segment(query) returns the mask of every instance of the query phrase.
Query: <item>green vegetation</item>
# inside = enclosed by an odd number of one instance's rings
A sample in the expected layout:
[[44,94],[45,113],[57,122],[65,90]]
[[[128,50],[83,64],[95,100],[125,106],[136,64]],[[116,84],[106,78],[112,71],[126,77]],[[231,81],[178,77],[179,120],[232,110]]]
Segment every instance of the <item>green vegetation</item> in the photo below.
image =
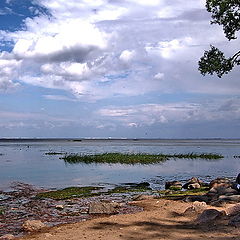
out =
[[45,155],[63,155],[67,153],[63,152],[55,152],[49,151],[51,152],[46,152]]
[[0,207],[0,215],[4,215],[4,209]]
[[75,198],[83,198],[85,197],[96,196],[100,194],[96,192],[93,192],[101,189],[101,187],[70,187],[68,188],[64,188],[66,189],[52,191],[44,192],[37,194],[36,198],[49,198],[57,200],[61,200]]
[[122,193],[139,192],[144,192],[152,190],[149,186],[151,184],[144,182],[143,183],[135,184],[128,184],[125,186],[118,186],[113,189],[110,190],[106,193],[109,194],[118,193]]
[[208,159],[208,160],[224,158],[223,157],[222,155],[214,154],[196,154],[192,153],[186,154],[175,154],[171,155],[165,154],[134,154],[112,153],[102,153],[104,154],[86,155],[74,154],[66,155],[62,158],[65,162],[70,164],[81,163],[91,164],[92,163],[101,163],[118,164],[116,163],[125,164],[152,164],[156,163],[163,162],[170,159],[171,158],[175,158],[204,159]]
[[[206,5],[207,11],[212,14],[212,19],[211,24],[217,24],[223,26],[223,30],[226,37],[229,41],[237,38],[236,34],[240,29],[240,0],[207,0]],[[217,48],[211,45],[211,49],[204,52],[204,56],[200,59],[199,64],[199,70],[202,75],[211,74],[212,76],[215,72],[220,79],[223,75],[229,73],[235,66],[240,65],[240,51],[238,50],[232,57],[228,58],[225,57],[224,53]]]
[[181,198],[183,197],[195,195],[198,196],[206,194],[209,190],[209,187],[202,187],[198,189],[189,190],[185,191],[181,191],[175,190],[177,191],[163,190],[158,192],[161,196],[161,198],[172,199],[177,198]]

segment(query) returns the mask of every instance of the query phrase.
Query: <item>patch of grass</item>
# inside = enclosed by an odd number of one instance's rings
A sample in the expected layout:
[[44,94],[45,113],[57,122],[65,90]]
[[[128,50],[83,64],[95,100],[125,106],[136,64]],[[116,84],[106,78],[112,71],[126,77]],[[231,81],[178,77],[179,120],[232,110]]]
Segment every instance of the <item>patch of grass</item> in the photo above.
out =
[[63,155],[67,153],[63,152],[55,152],[49,151],[51,152],[46,152],[45,155]]
[[167,154],[146,154],[142,153],[138,154],[118,153],[104,153],[102,154],[89,155],[77,154],[72,154],[66,155],[62,158],[65,162],[70,164],[81,163],[89,164],[94,163],[105,163],[114,164],[118,163],[123,164],[152,164],[156,163],[163,162],[171,158],[177,158],[200,159],[206,159],[210,160],[223,158],[223,156],[221,155],[209,153],[197,154],[192,153],[186,154],[175,154],[171,155]]
[[118,186],[113,189],[112,189],[107,192],[108,194],[117,193],[122,193],[139,192],[145,192],[151,190],[152,190],[149,185],[151,184],[147,183],[143,182],[144,183],[134,184],[127,184],[124,186]]
[[0,215],[4,215],[4,209],[2,208],[0,208]]
[[36,198],[49,198],[57,200],[61,200],[75,198],[81,198],[95,196],[99,195],[99,193],[95,192],[94,191],[102,189],[101,187],[70,187],[66,188],[59,190],[44,192],[37,194]]
[[178,191],[178,190],[176,191],[162,190],[158,192],[161,196],[161,198],[168,198],[181,197],[194,196],[192,195],[196,196],[200,196],[205,194],[209,191],[209,187],[202,187],[198,189],[197,189],[182,191]]

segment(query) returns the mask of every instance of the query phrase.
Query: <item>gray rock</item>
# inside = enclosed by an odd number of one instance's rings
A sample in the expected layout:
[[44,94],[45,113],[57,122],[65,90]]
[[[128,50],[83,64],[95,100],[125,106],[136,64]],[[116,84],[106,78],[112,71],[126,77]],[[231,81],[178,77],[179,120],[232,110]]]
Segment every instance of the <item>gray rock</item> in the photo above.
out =
[[24,222],[22,226],[22,227],[25,231],[30,232],[38,231],[44,228],[46,228],[46,225],[39,220],[28,220]]
[[89,214],[112,214],[116,212],[116,210],[112,204],[111,203],[97,202],[92,202],[91,204],[90,202],[89,209]]
[[226,214],[226,215],[231,216],[240,215],[240,204],[237,204],[233,206],[228,208],[225,210]]
[[239,214],[235,216],[234,216],[230,219],[228,224],[232,226],[239,227],[240,227],[240,214]]
[[182,183],[178,181],[169,181],[165,183],[165,189],[176,190],[181,190],[182,188]]
[[219,195],[219,200],[233,202],[240,202],[240,195],[233,195],[229,196],[225,195],[221,195],[220,197]]
[[225,178],[219,178],[212,180],[210,183],[209,187],[212,188],[216,188],[221,186],[227,188],[231,187],[233,185],[231,181],[229,180],[231,179]]
[[207,209],[205,210],[200,214],[196,220],[196,223],[199,224],[210,223],[210,222],[219,218],[224,215],[224,213],[219,211],[215,209]]

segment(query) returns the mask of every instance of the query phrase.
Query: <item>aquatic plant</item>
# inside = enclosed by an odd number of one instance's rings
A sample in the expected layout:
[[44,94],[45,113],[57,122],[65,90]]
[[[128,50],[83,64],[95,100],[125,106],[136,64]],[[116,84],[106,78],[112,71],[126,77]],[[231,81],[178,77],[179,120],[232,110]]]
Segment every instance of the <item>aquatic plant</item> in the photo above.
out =
[[118,163],[123,164],[152,164],[156,163],[163,162],[170,159],[171,158],[175,158],[198,159],[205,159],[210,160],[223,158],[223,156],[218,154],[207,153],[197,154],[193,153],[183,154],[149,154],[141,153],[137,154],[133,153],[104,153],[102,154],[87,155],[79,154],[72,154],[66,155],[62,158],[65,162],[70,164],[81,163],[89,164],[94,163],[105,163],[114,164]]
[[94,191],[102,189],[101,187],[70,187],[59,190],[56,190],[39,193],[35,196],[40,199],[47,198],[58,200],[61,200],[75,198],[83,198],[85,197],[96,196],[100,194]]
[[48,151],[50,152],[46,152],[45,155],[63,155],[67,153],[63,152],[56,152]]

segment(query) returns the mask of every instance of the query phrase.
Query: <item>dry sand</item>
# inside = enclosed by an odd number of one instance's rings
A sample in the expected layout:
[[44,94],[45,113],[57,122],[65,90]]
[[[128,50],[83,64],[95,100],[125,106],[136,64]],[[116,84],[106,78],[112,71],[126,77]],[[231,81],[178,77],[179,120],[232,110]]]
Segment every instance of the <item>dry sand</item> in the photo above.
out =
[[46,239],[51,240],[118,240],[160,240],[164,239],[171,240],[205,240],[209,239],[214,240],[240,240],[240,231],[238,228],[227,225],[227,220],[222,220],[211,222],[210,224],[196,225],[195,220],[197,216],[184,216],[180,214],[192,204],[187,202],[164,200],[146,200],[134,203],[140,206],[144,207],[145,211],[139,213],[122,215],[114,215],[107,217],[102,217],[87,221],[74,224],[68,224],[46,229],[42,232],[33,234],[20,238],[22,240],[32,239],[35,240],[42,240]]

